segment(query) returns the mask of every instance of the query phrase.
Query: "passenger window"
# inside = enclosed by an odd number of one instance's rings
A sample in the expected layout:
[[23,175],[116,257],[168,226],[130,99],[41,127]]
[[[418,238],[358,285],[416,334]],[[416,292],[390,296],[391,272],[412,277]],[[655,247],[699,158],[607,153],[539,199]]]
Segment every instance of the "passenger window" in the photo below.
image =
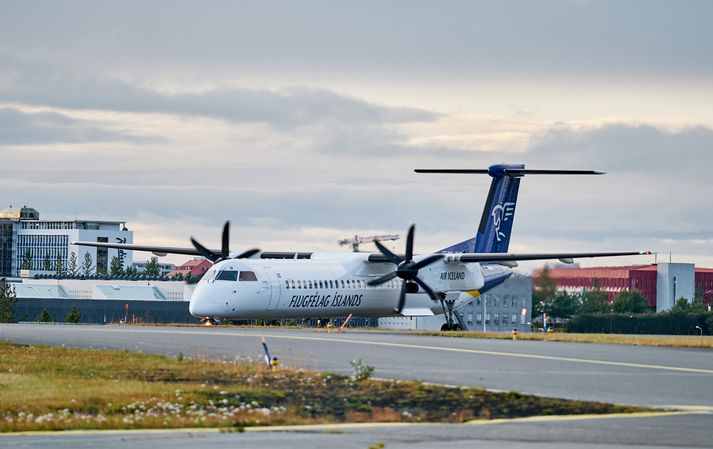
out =
[[236,281],[238,276],[238,272],[237,271],[229,270],[224,270],[219,272],[216,278],[216,280],[228,281]]
[[291,285],[291,288],[294,289],[295,287],[295,281],[293,280],[290,281]]
[[312,281],[310,280],[308,284],[310,289],[314,288],[313,287]]
[[241,271],[240,273],[239,280],[242,281],[257,281],[257,278],[254,272],[250,271]]
[[286,289],[289,289],[290,288],[289,281],[286,280],[285,283]]
[[344,280],[339,281],[341,282],[341,288],[344,289],[345,287],[345,285]]
[[332,280],[327,281],[329,282],[329,288],[333,288],[333,285]]
[[322,289],[323,287],[323,281],[319,281],[319,288]]

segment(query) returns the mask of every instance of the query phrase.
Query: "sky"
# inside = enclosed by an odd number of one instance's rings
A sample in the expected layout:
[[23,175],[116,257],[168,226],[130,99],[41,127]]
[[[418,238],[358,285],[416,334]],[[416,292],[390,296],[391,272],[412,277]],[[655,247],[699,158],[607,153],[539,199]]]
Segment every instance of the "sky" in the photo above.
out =
[[[636,0],[458,1],[121,1],[0,1],[0,207],[29,205],[39,210],[42,218],[93,218],[126,220],[136,243],[187,246],[189,235],[217,247],[223,221],[232,221],[231,248],[257,247],[267,250],[338,251],[337,239],[358,234],[404,233],[415,222],[417,252],[434,251],[474,235],[490,182],[487,176],[415,175],[413,168],[483,168],[495,163],[525,163],[528,168],[597,169],[608,174],[589,178],[527,176],[522,183],[510,248],[512,252],[555,251],[657,251],[660,259],[713,267],[713,47],[713,2]],[[581,261],[587,266],[653,262],[653,257]]]

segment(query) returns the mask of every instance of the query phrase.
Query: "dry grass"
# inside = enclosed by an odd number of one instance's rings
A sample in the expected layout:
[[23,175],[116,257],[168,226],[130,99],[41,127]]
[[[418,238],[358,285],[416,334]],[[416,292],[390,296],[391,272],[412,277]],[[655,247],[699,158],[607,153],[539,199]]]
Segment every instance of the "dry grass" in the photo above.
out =
[[425,421],[460,422],[474,418],[500,418],[559,414],[616,413],[640,410],[635,408],[596,403],[542,398],[512,393],[494,393],[474,388],[450,388],[413,382],[367,380],[359,382],[340,375],[285,369],[273,373],[258,365],[171,358],[118,351],[70,349],[0,343],[0,431],[86,429],[201,427],[241,427],[257,425],[377,421]]
[[[713,336],[678,336],[603,334],[547,333],[541,332],[539,333],[519,333],[518,340],[554,341],[580,343],[616,344],[629,345],[678,347],[699,348],[713,348]],[[488,333],[467,331],[453,331],[449,332],[431,331],[417,331],[416,334],[425,335],[470,338],[497,339],[512,339],[511,333],[493,332]]]

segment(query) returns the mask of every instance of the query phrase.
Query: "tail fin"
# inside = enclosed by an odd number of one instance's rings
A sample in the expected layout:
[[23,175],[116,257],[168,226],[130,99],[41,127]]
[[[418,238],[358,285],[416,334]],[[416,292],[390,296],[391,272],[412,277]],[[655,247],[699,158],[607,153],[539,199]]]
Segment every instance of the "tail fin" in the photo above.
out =
[[524,165],[494,165],[488,168],[488,174],[493,178],[478,229],[475,238],[474,253],[504,253],[508,251],[520,182],[522,174],[507,175],[504,169],[524,169]]
[[511,165],[503,164],[491,165],[487,170],[481,169],[415,169],[419,173],[479,174],[487,174],[493,177],[479,226],[475,237],[443,249],[442,252],[506,253],[508,249],[514,218],[520,181],[525,174],[569,174],[576,175],[585,174],[590,175],[603,173],[595,171],[586,170],[527,170],[523,164]]

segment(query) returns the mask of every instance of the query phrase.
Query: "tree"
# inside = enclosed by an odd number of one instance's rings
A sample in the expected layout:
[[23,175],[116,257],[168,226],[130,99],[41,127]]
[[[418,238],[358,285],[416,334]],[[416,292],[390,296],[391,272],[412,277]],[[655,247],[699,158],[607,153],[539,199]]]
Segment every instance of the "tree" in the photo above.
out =
[[65,320],[66,323],[72,323],[77,324],[81,322],[81,316],[79,311],[75,304],[73,304],[72,308],[68,314],[66,315]]
[[78,265],[77,256],[75,252],[71,252],[68,262],[67,269],[67,273],[71,276],[77,276],[79,273],[79,269]]
[[43,261],[43,265],[44,271],[52,271],[52,263],[50,258],[49,253],[46,253]]
[[153,258],[148,261],[146,265],[144,274],[148,276],[158,276],[160,273],[158,262],[157,258]]
[[599,279],[594,279],[591,288],[586,290],[582,293],[581,306],[579,313],[583,314],[602,313],[610,313],[610,307],[607,294],[601,290]]
[[30,270],[31,268],[32,257],[32,253],[30,249],[27,249],[23,257],[21,265],[21,270]]
[[644,313],[649,311],[648,302],[642,293],[637,290],[629,291],[623,290],[612,303],[612,308],[615,313],[624,313],[635,314]]
[[124,274],[124,270],[122,264],[122,263],[118,257],[114,256],[111,261],[110,268],[110,272],[111,276],[120,276]]
[[60,254],[57,254],[54,265],[54,269],[57,276],[58,277],[63,277],[66,273],[64,267],[64,263],[63,259]]
[[545,312],[550,316],[554,318],[560,318],[567,319],[578,313],[581,306],[579,297],[576,295],[571,295],[564,291],[557,292],[551,300],[546,302]]
[[0,278],[0,322],[7,323],[12,322],[13,318],[14,318],[17,301],[16,295],[14,289],[5,278]]
[[126,275],[131,275],[131,276],[139,274],[138,273],[138,269],[134,266],[133,265],[131,266],[126,267],[125,272]]
[[679,314],[700,313],[705,312],[705,308],[702,303],[697,303],[693,301],[689,301],[686,297],[682,297],[677,300],[669,311],[670,313]]
[[94,270],[93,260],[91,254],[88,252],[86,252],[81,267],[82,276],[88,277],[93,274]]
[[549,273],[549,267],[544,266],[540,274],[536,279],[533,285],[532,302],[532,315],[533,317],[541,315],[543,312],[547,312],[546,308],[546,303],[554,298],[556,289],[556,281],[552,279]]
[[48,310],[46,308],[37,316],[37,321],[40,322],[46,323],[53,322],[53,320]]

